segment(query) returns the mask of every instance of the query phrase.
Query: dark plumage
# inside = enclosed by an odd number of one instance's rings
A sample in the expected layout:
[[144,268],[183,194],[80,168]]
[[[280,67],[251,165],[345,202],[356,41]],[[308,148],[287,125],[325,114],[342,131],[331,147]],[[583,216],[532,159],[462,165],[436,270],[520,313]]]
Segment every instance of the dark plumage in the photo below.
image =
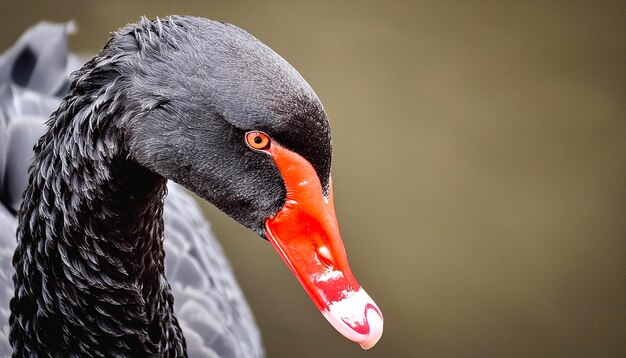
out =
[[[14,295],[10,302],[9,337],[14,356],[153,356],[182,357],[189,353],[238,357],[260,355],[258,333],[228,269],[223,286],[203,279],[203,271],[226,265],[210,258],[218,256],[196,214],[197,208],[175,188],[171,207],[187,219],[163,214],[168,179],[176,182],[212,203],[246,227],[269,240],[327,320],[347,338],[368,349],[377,343],[383,332],[383,314],[351,273],[337,224],[330,177],[331,147],[328,119],[317,96],[303,78],[287,62],[255,38],[235,26],[199,18],[173,16],[164,21],[146,19],[115,32],[101,52],[72,75],[67,94],[47,123],[47,129],[35,146],[28,182],[18,214],[17,244],[13,258]],[[190,224],[194,232],[172,249],[168,265],[180,292],[177,300],[181,321],[176,317],[172,287],[166,278],[164,216],[180,232]],[[25,68],[38,68],[37,52],[28,46],[12,58]],[[19,86],[38,82],[37,72],[11,72],[11,81]],[[43,81],[52,95],[63,92],[67,82]],[[221,292],[224,300],[202,301],[213,292]],[[223,331],[210,322],[218,317],[225,321]],[[184,328],[194,343],[187,345]],[[210,309],[213,303],[225,303],[216,309]]]
[[[131,60],[140,61],[149,51],[153,57],[174,50],[163,43],[159,51],[138,44],[165,30],[188,26],[228,26],[200,19],[174,18],[164,22],[143,20],[139,25],[132,25],[115,34],[103,52],[74,75],[70,92],[48,123],[49,129],[36,146],[36,153],[20,214],[17,249],[15,253],[15,296],[11,303],[11,340],[16,356],[25,356],[27,351],[44,356],[66,355],[145,356],[150,355],[185,356],[185,345],[172,303],[172,291],[176,299],[176,311],[187,340],[189,356],[261,356],[259,336],[251,316],[218,245],[212,238],[195,204],[181,189],[171,185],[163,207],[166,179],[138,164],[129,143],[131,122],[175,120],[185,109],[160,96],[160,110],[148,96],[134,101],[128,97],[134,73],[129,71]],[[0,137],[0,226],[1,304],[12,294],[6,283],[11,271],[8,258],[15,244],[12,240],[16,224],[12,214],[19,203],[20,181],[25,177],[24,164],[30,156],[27,149],[42,130],[40,117],[52,111],[65,86],[65,34],[57,28],[46,33],[47,43],[42,43],[33,33],[0,60],[1,97]],[[177,158],[154,158],[156,169],[164,162],[175,167]],[[0,332],[0,353],[8,353],[8,347]],[[127,53],[113,52],[113,46],[130,46]],[[22,53],[33,53],[34,62],[19,62],[29,56]],[[35,71],[47,62],[51,71]],[[185,30],[178,30],[179,42],[184,40]],[[0,307],[0,316],[7,316],[6,306]],[[165,281],[164,264],[172,287]],[[27,72],[27,76],[11,76],[17,72]],[[41,83],[52,83],[53,92]],[[19,158],[5,154],[20,152]],[[161,110],[161,116],[151,115]],[[144,136],[148,148],[150,139]]]

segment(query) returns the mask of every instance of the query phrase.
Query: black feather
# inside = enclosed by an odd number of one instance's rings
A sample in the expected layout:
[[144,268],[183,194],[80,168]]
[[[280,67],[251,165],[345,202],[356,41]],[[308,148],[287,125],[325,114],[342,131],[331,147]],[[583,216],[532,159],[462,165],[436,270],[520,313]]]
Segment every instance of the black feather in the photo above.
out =
[[115,32],[103,50],[72,76],[68,94],[48,122],[48,130],[37,144],[19,217],[17,244],[13,262],[15,291],[11,304],[10,339],[16,358],[35,353],[44,356],[186,356],[186,344],[174,312],[171,289],[165,278],[163,239],[163,199],[166,193],[166,179],[174,180],[209,201],[247,227],[263,235],[263,223],[285,204],[285,186],[275,165],[267,156],[248,150],[244,142],[245,130],[261,129],[287,147],[300,153],[312,163],[326,190],[330,180],[330,134],[326,114],[312,89],[288,63],[246,32],[231,25],[190,17],[171,17],[164,21],[146,19]]

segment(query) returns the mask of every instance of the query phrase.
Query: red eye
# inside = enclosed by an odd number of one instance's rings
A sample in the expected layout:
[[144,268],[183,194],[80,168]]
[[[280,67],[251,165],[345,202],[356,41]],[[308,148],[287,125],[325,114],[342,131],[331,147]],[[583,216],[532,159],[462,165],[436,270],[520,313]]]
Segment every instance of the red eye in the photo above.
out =
[[271,141],[268,135],[262,132],[257,131],[247,132],[245,137],[247,145],[251,148],[257,150],[264,150],[269,148]]

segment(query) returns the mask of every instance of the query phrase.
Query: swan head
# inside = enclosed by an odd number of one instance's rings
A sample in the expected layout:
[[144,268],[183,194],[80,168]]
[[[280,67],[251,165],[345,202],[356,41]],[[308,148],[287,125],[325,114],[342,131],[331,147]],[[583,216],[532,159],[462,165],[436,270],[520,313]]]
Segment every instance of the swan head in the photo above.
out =
[[[318,97],[301,75],[280,56],[248,33],[232,25],[191,17],[172,17],[164,21],[144,21],[124,28],[115,33],[96,61],[91,63],[91,79],[103,78],[109,82],[108,98],[101,101],[113,103],[124,110],[119,123],[128,157],[157,174],[183,185],[271,243],[302,285],[320,311],[341,334],[369,349],[382,336],[383,320],[381,311],[358,283],[350,270],[335,215],[330,171],[332,149],[328,118]],[[94,78],[99,68],[107,69]]]

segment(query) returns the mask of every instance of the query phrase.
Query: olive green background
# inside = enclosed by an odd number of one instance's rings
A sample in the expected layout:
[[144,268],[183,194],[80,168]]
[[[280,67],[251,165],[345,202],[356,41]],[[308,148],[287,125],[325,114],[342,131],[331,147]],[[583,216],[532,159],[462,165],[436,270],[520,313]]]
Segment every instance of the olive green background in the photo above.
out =
[[88,1],[4,2],[0,6],[0,48],[5,49],[24,29],[42,19],[61,21],[75,19],[80,31],[71,41],[73,51],[92,54],[102,47],[111,31],[144,15],[190,14],[230,22],[251,32],[290,62],[307,79],[322,100],[331,119],[334,146],[333,177],[338,216],[353,272],[385,313],[385,332],[379,344],[368,352],[339,336],[318,312],[270,246],[207,204],[203,205],[228,254],[261,327],[268,357],[626,357],[626,4],[618,1],[500,1],[320,2],[232,1],[156,2]]

